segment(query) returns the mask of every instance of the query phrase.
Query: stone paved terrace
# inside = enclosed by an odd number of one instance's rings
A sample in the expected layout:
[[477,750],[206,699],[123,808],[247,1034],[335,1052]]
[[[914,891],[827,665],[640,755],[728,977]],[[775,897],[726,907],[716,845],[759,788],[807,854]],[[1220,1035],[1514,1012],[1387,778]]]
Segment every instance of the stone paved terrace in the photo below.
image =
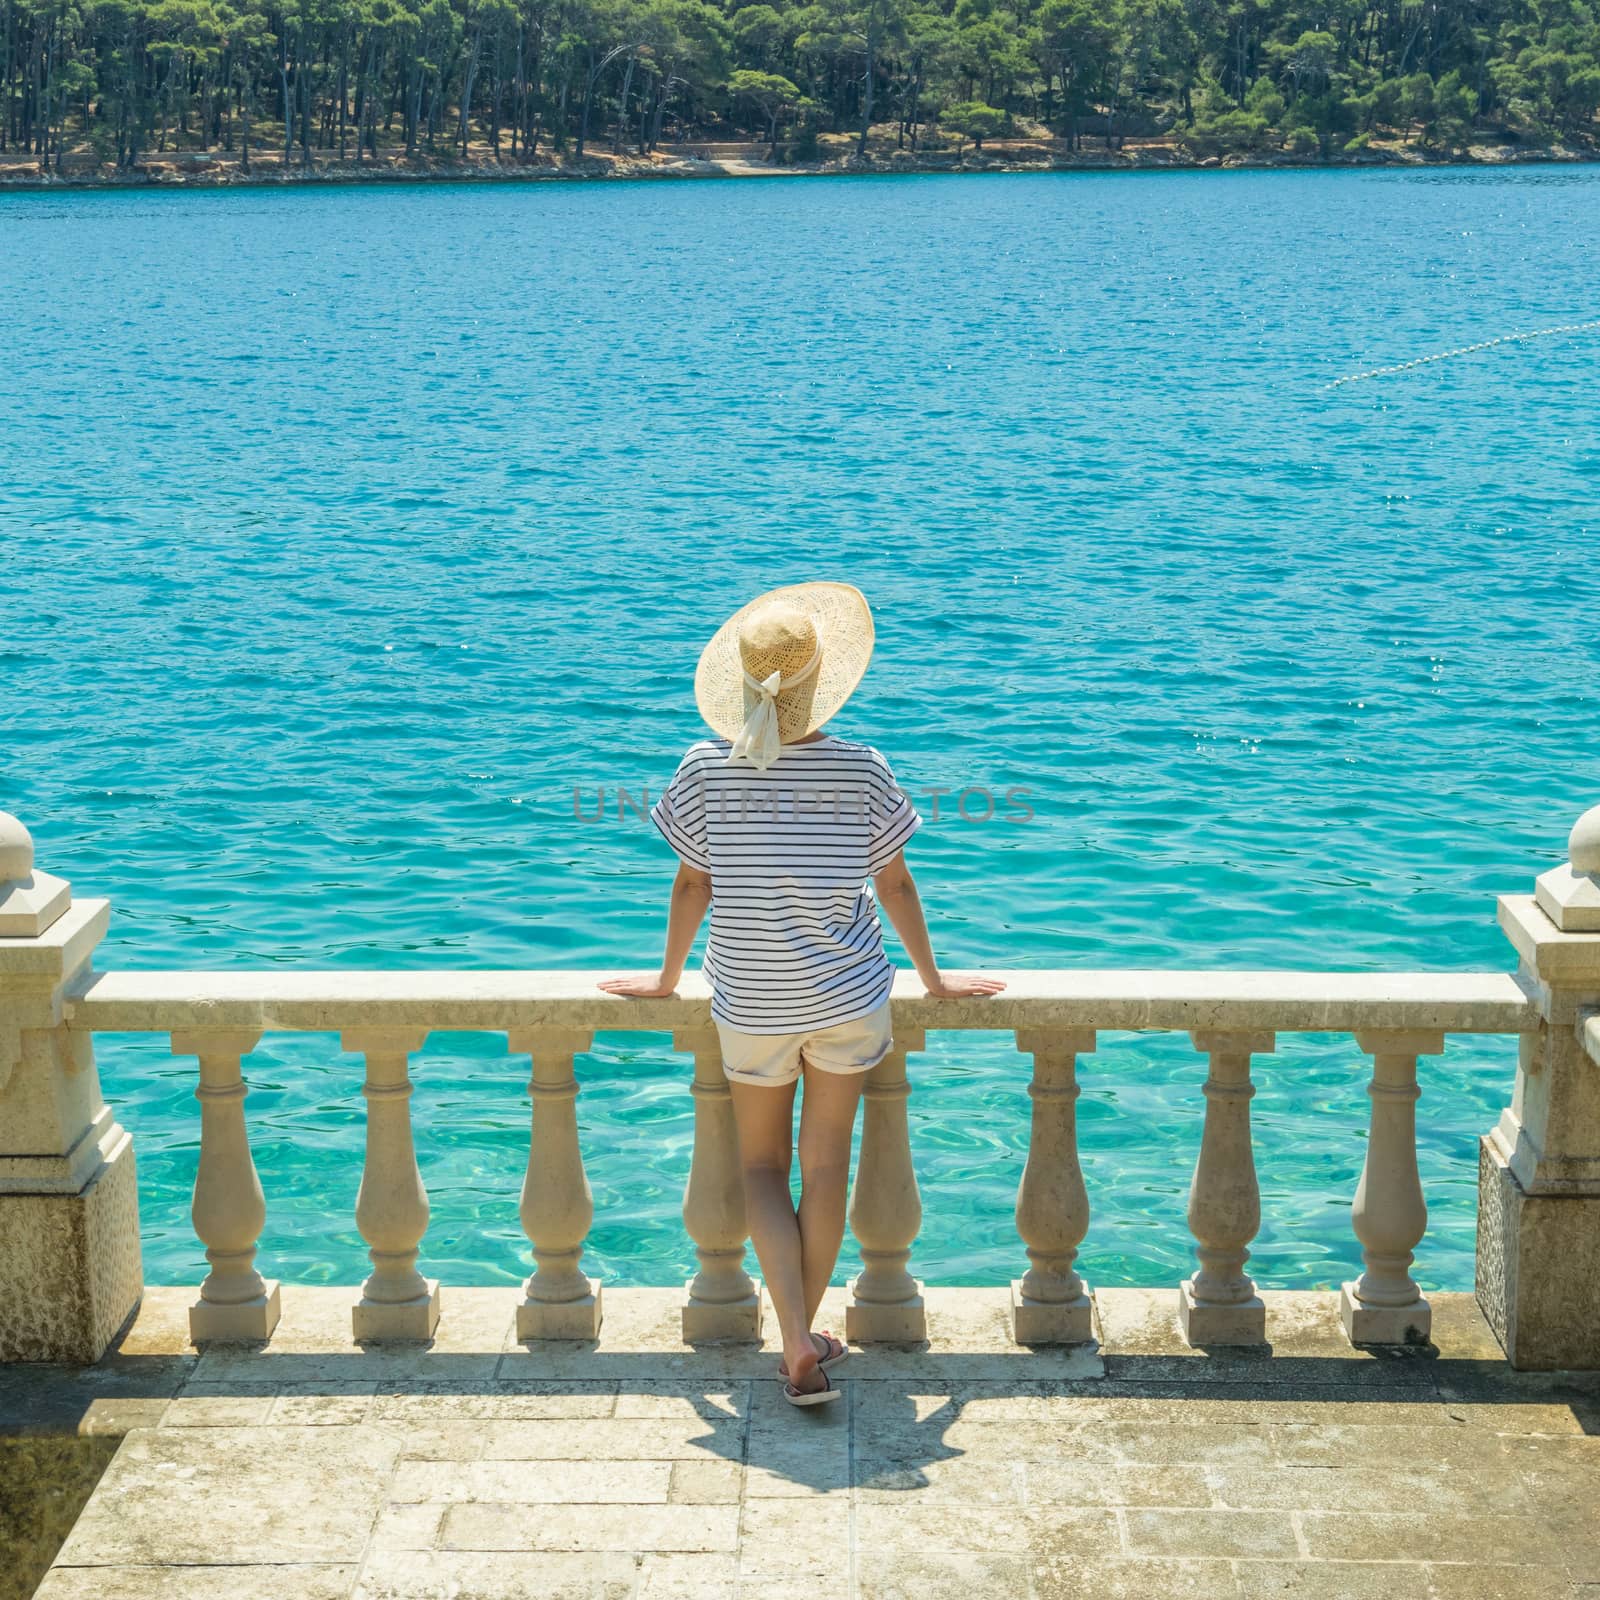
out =
[[609,1289],[599,1342],[518,1344],[513,1323],[519,1289],[452,1289],[431,1346],[352,1346],[349,1289],[293,1287],[270,1348],[188,1344],[189,1290],[149,1290],[134,1326],[95,1368],[0,1366],[0,1427],[15,1455],[52,1433],[122,1436],[116,1454],[38,1592],[40,1600],[400,1600],[667,1600],[978,1597],[1189,1597],[1287,1595],[1334,1600],[1600,1600],[1600,1374],[1513,1373],[1468,1294],[1434,1297],[1433,1346],[1417,1351],[1351,1349],[1332,1293],[1268,1294],[1270,1351],[1189,1349],[1179,1334],[1174,1290],[1100,1290],[1097,1346],[1020,1350],[1011,1338],[1006,1290],[930,1290],[927,1345],[859,1350],[838,1372],[844,1401],[804,1414],[782,1404],[770,1349],[683,1345],[679,1290]]

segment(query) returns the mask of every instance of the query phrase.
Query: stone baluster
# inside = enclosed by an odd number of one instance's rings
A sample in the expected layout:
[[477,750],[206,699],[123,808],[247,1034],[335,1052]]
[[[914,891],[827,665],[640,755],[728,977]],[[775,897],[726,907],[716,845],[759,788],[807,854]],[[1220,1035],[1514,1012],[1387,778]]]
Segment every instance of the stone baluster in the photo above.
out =
[[685,1228],[695,1243],[700,1269],[686,1287],[686,1302],[682,1309],[682,1336],[686,1343],[739,1340],[760,1341],[761,1292],[743,1266],[747,1236],[742,1175],[730,1091],[723,1069],[719,1038],[714,1028],[676,1032],[673,1048],[693,1053],[694,1143],[683,1207]]
[[69,883],[35,868],[33,839],[17,819],[0,811],[0,1363],[35,1361],[88,1364],[98,1360],[139,1303],[142,1290],[137,1184],[132,1140],[102,1098],[90,1035],[70,1028],[72,996],[91,976],[91,958],[109,923],[109,901],[73,898]]
[[521,1221],[537,1265],[525,1284],[525,1298],[517,1313],[517,1339],[595,1339],[602,1321],[601,1282],[582,1273],[582,1249],[593,1218],[593,1198],[581,1155],[576,1116],[575,1056],[591,1048],[592,1031],[555,1028],[515,1030],[510,1039],[512,1052],[531,1056],[532,1125],[529,1156],[520,1204]]
[[857,1342],[917,1343],[926,1339],[926,1315],[921,1285],[908,1271],[909,1251],[920,1229],[921,1205],[910,1149],[906,1101],[910,1093],[906,1063],[907,1053],[923,1048],[923,1030],[896,1026],[894,1047],[868,1074],[863,1093],[865,1102],[859,1158],[849,1206],[849,1221],[860,1248],[864,1268],[854,1281],[846,1315],[847,1339]]
[[1600,1069],[1600,1009],[1587,1011],[1580,1023],[1578,1030],[1581,1044],[1596,1067]]
[[191,1209],[195,1228],[211,1268],[188,1315],[191,1341],[267,1341],[278,1323],[281,1307],[279,1282],[265,1280],[253,1264],[266,1213],[264,1197],[251,1152],[244,1111],[247,1092],[240,1063],[259,1043],[260,1029],[200,1029],[171,1034],[173,1054],[198,1058],[200,1082],[195,1092],[201,1106],[200,1150]]
[[1431,1310],[1409,1273],[1413,1251],[1425,1233],[1427,1214],[1417,1163],[1415,1129],[1417,1058],[1443,1050],[1443,1034],[1427,1030],[1374,1030],[1357,1034],[1359,1047],[1373,1057],[1370,1131],[1363,1169],[1352,1210],[1353,1229],[1362,1247],[1365,1269],[1359,1279],[1342,1285],[1341,1319],[1353,1344],[1426,1344],[1431,1329]]
[[415,1156],[410,1107],[409,1056],[425,1043],[426,1029],[398,1027],[372,1027],[345,1031],[340,1038],[343,1050],[365,1053],[367,1117],[365,1160],[356,1208],[357,1227],[368,1245],[373,1268],[353,1309],[353,1330],[356,1341],[431,1340],[440,1314],[440,1285],[417,1271],[416,1262],[429,1217],[428,1197]]
[[1569,834],[1568,860],[1540,875],[1533,894],[1500,897],[1499,924],[1518,952],[1522,981],[1537,1015],[1522,1038],[1513,1094],[1494,1129],[1480,1140],[1476,1288],[1479,1303],[1513,1367],[1524,1370],[1600,1370],[1600,1056],[1589,1053],[1600,1041],[1593,1017],[1600,1008],[1600,811],[1600,805],[1582,815]]
[[1202,1030],[1190,1034],[1195,1049],[1209,1056],[1209,1071],[1203,1090],[1206,1102],[1201,1144],[1191,1184],[1187,1220],[1197,1243],[1198,1270],[1179,1287],[1179,1318],[1186,1339],[1192,1346],[1257,1345],[1266,1342],[1264,1303],[1245,1269],[1249,1244],[1260,1227],[1260,1205],[1251,1134],[1249,1104],[1255,1092],[1250,1080],[1251,1055],[1271,1053],[1276,1043],[1273,1032]]
[[1093,1339],[1091,1293],[1073,1265],[1089,1224],[1089,1203],[1078,1156],[1076,1122],[1076,1057],[1094,1052],[1096,1041],[1094,1030],[1018,1030],[1016,1047],[1033,1058],[1030,1141],[1015,1208],[1016,1225],[1031,1264],[1025,1276],[1011,1283],[1012,1335],[1019,1344],[1083,1343]]

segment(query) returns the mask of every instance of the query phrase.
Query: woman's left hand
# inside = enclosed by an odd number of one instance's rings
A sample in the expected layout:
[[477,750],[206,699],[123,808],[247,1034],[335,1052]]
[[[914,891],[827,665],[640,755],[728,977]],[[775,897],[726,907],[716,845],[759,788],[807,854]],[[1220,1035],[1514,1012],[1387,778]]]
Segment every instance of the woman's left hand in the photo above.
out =
[[669,982],[661,974],[654,977],[615,977],[601,980],[598,985],[601,990],[614,995],[629,998],[665,998],[674,995],[676,987],[676,980]]

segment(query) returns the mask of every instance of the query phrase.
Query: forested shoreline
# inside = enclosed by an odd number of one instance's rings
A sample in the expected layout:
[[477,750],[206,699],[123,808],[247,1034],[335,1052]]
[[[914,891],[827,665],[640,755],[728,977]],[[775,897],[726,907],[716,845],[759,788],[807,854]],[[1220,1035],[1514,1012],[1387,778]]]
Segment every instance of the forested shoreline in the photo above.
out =
[[245,175],[269,160],[277,171],[421,158],[519,163],[600,154],[646,158],[704,141],[761,138],[777,160],[951,150],[1007,139],[1042,141],[1067,153],[1159,139],[1189,160],[1253,154],[1340,160],[1387,148],[1450,155],[1485,137],[1533,150],[1554,143],[1592,150],[1600,101],[1600,11],[1581,0],[1264,0],[840,0],[714,5],[705,0],[307,0],[259,7],[230,0],[0,0],[0,157],[34,158],[41,172],[132,171],[159,155],[214,154]]

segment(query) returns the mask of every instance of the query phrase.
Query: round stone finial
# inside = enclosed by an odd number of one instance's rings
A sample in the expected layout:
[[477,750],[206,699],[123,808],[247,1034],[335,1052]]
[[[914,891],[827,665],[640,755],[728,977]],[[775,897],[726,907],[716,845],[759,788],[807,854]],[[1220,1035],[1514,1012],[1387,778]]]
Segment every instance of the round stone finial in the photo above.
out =
[[33,871],[34,857],[34,844],[30,834],[18,818],[0,810],[0,885],[28,879]]
[[1574,826],[1569,837],[1569,861],[1575,872],[1600,876],[1600,804],[1583,813]]

